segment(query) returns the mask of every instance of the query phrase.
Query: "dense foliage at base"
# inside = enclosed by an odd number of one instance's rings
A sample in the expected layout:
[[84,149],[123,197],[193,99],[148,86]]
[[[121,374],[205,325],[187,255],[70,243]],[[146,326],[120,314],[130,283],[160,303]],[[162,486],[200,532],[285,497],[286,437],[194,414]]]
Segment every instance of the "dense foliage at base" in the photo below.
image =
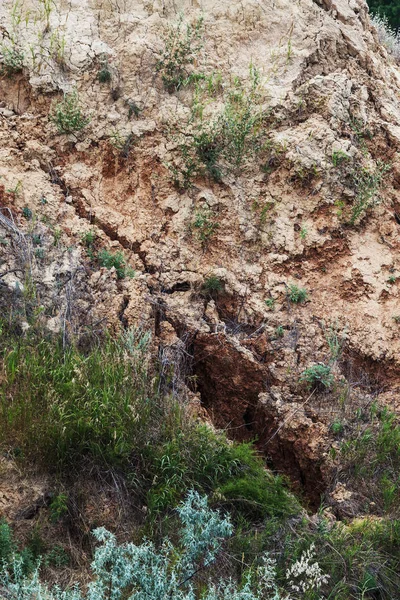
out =
[[[230,443],[223,433],[218,433],[189,414],[182,399],[172,393],[173,369],[149,360],[150,334],[130,329],[116,339],[107,338],[86,348],[64,347],[61,341],[32,331],[23,334],[3,322],[0,337],[0,452],[24,469],[33,463],[48,473],[53,473],[66,489],[78,472],[92,464],[123,475],[131,503],[146,506],[145,522],[138,527],[138,539],[142,540],[133,552],[151,561],[146,568],[165,568],[168,573],[168,585],[177,585],[177,589],[168,588],[172,600],[197,598],[250,600],[254,598],[331,599],[394,599],[400,588],[398,565],[400,557],[400,522],[384,511],[393,505],[394,492],[383,494],[381,519],[366,518],[347,523],[337,521],[323,509],[311,519],[290,492],[284,479],[266,470],[262,460],[249,443]],[[203,573],[204,559],[198,574],[180,586],[183,575],[177,575],[171,583],[170,574],[181,567],[188,544],[179,543],[179,520],[174,508],[186,498],[192,498],[192,510],[206,512],[205,494],[213,510],[219,509],[221,522],[232,523],[224,543],[216,536],[213,548],[218,548],[218,561]],[[46,586],[40,588],[37,566],[63,568],[69,560],[59,548],[43,548],[39,535],[23,545],[14,540],[9,525],[4,522],[0,526],[0,561],[9,572],[8,586],[20,583],[20,599],[36,597],[39,589],[50,598],[80,598],[81,592],[46,591]],[[398,432],[387,414],[377,414],[375,409],[368,431],[362,430],[362,439],[343,447],[343,466],[352,477],[351,466],[363,451],[363,477],[371,477],[367,467],[373,461],[385,481],[394,482],[395,470],[385,463],[379,449],[391,440],[390,465],[397,456],[396,444]],[[96,562],[107,547],[119,569],[134,546],[119,546],[111,534],[101,529],[96,535],[100,544],[93,564],[94,586],[99,586],[105,573],[97,570]],[[57,519],[69,511],[67,495],[59,494],[49,505],[49,518]],[[127,584],[133,591],[135,559]],[[157,575],[161,588],[165,582]]]

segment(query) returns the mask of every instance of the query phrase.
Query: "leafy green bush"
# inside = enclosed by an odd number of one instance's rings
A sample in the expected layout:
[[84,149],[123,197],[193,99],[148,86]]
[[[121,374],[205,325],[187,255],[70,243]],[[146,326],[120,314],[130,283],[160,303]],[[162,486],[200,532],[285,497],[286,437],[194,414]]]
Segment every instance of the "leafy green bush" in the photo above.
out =
[[340,165],[345,161],[346,161],[350,160],[350,156],[342,150],[337,150],[339,151],[334,151],[332,154],[332,162],[334,166],[335,167],[336,167]]
[[300,381],[307,383],[308,387],[311,388],[319,387],[326,388],[330,388],[334,381],[330,366],[322,364],[316,364],[304,370],[300,377]]
[[80,103],[77,91],[76,90],[68,94],[65,94],[63,100],[52,107],[49,118],[55,125],[59,134],[71,134],[82,130],[89,124],[90,118],[84,116]]
[[374,171],[362,167],[354,170],[352,177],[352,183],[356,191],[356,198],[352,210],[350,221],[352,225],[370,208],[379,204],[380,200],[378,194],[380,188],[383,182],[384,175],[391,169],[390,165],[386,164],[379,160]]
[[0,46],[0,63],[1,67],[0,74],[4,74],[9,77],[13,75],[22,71],[24,66],[24,58],[25,60],[24,51],[15,44],[10,45],[2,44]]
[[249,161],[260,153],[263,147],[261,129],[263,114],[261,109],[260,78],[258,70],[250,64],[249,80],[242,80],[236,77],[225,93],[223,108],[218,105],[215,116],[203,118],[204,107],[210,103],[209,95],[209,81],[206,77],[197,84],[195,99],[192,108],[192,114],[185,131],[177,138],[177,148],[180,160],[178,164],[169,165],[175,183],[178,187],[186,189],[190,187],[194,179],[199,176],[210,175],[214,181],[220,182],[224,173],[240,174]]
[[211,209],[207,208],[200,208],[196,211],[192,225],[192,229],[195,231],[198,238],[203,244],[207,244],[211,238],[216,232],[220,225],[216,221],[216,215]]
[[194,64],[195,60],[203,45],[203,19],[199,18],[193,25],[189,24],[184,25],[182,15],[175,26],[171,26],[163,39],[164,45],[161,56],[156,65],[156,69],[161,75],[165,87],[170,93],[178,90],[192,82],[193,74],[189,68]]
[[159,483],[148,492],[148,504],[152,511],[157,513],[176,503],[187,489],[194,488],[204,492],[214,492],[220,501],[231,507],[234,515],[247,514],[252,518],[259,518],[268,515],[289,514],[298,510],[297,504],[287,491],[283,478],[273,476],[268,472],[250,444],[229,444],[224,434],[216,434],[206,426],[195,426],[185,430],[154,449],[146,449],[151,452],[147,459],[151,469],[151,476]]
[[296,303],[296,304],[303,303],[307,300],[308,296],[307,290],[305,288],[301,288],[299,287],[295,284],[290,284],[288,287],[288,296],[291,302]]
[[344,426],[342,422],[338,420],[336,420],[331,424],[330,428],[333,434],[336,435],[340,435],[342,434],[344,430]]
[[221,278],[215,275],[209,275],[204,281],[202,288],[203,291],[206,295],[213,296],[220,294],[224,289],[224,283]]
[[231,169],[236,170],[240,169],[247,158],[254,156],[261,150],[261,141],[259,133],[262,120],[262,113],[259,107],[260,100],[258,90],[260,80],[259,71],[250,64],[250,86],[248,90],[239,78],[234,79],[234,87],[228,94],[223,113],[220,118],[222,120],[223,144],[223,155],[227,163]]
[[65,493],[59,493],[51,500],[50,507],[50,517],[51,521],[56,522],[62,519],[68,512],[68,495]]
[[221,486],[220,491],[226,504],[235,512],[240,511],[241,514],[245,514],[250,520],[260,520],[264,519],[266,515],[273,516],[281,516],[290,514],[290,507],[293,511],[295,505],[290,506],[283,479],[271,476],[269,478],[265,472],[262,476],[261,472],[250,475],[248,472],[245,477],[234,479]]
[[103,248],[98,255],[98,259],[100,266],[110,269],[114,267],[116,271],[117,277],[119,279],[123,279],[126,275],[126,264],[125,259],[121,251],[114,254]]

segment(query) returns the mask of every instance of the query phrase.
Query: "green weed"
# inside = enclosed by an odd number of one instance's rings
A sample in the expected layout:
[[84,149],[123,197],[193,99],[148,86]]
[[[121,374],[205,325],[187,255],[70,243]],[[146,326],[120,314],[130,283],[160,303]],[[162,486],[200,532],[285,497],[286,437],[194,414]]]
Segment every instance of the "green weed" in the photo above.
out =
[[265,300],[266,307],[267,306],[272,312],[274,309],[276,304],[276,300],[272,297],[271,297]]
[[313,388],[320,387],[327,389],[331,387],[333,383],[334,379],[329,365],[319,364],[315,364],[308,368],[303,371],[300,377],[300,382],[306,383],[309,388]]
[[100,83],[108,83],[110,82],[112,78],[112,74],[106,57],[103,57],[101,61],[100,68],[97,75],[97,78]]
[[356,198],[353,205],[349,224],[354,225],[359,218],[363,216],[368,209],[379,204],[380,200],[378,194],[383,182],[384,176],[391,168],[391,166],[378,160],[375,171],[362,167],[355,170],[352,175],[352,183],[356,191]]
[[207,244],[211,238],[216,232],[220,225],[216,221],[216,217],[212,210],[208,208],[199,208],[195,214],[194,219],[191,226],[195,232],[198,238],[203,244]]
[[100,266],[108,268],[108,269],[115,268],[118,279],[124,279],[127,273],[126,269],[127,269],[126,261],[122,252],[117,252],[114,254],[103,248],[98,254],[98,259]]
[[336,167],[340,166],[343,162],[350,160],[350,156],[343,151],[341,150],[337,150],[339,151],[334,151],[332,154],[332,162],[334,167]]
[[295,284],[290,284],[288,287],[288,297],[292,303],[300,304],[306,302],[308,295],[307,291],[305,288],[301,288],[299,287]]
[[165,87],[170,93],[178,90],[190,84],[193,80],[194,74],[191,68],[195,62],[199,52],[203,46],[203,18],[199,18],[193,25],[183,23],[183,17],[181,16],[175,26],[171,26],[163,39],[164,47],[161,52],[161,56],[157,62],[156,69],[160,74]]
[[24,67],[24,62],[25,56],[23,51],[15,44],[8,46],[5,43],[0,46],[0,63],[1,67],[0,74],[4,74],[8,77],[12,77],[13,75],[22,71]]
[[57,129],[59,134],[73,134],[78,132],[85,128],[90,123],[90,118],[85,116],[82,109],[77,91],[75,91],[68,94],[65,94],[63,100],[53,106],[49,116],[50,121],[54,123]]
[[202,288],[204,293],[209,296],[216,296],[221,293],[224,289],[224,282],[218,276],[214,275],[210,275],[205,278]]

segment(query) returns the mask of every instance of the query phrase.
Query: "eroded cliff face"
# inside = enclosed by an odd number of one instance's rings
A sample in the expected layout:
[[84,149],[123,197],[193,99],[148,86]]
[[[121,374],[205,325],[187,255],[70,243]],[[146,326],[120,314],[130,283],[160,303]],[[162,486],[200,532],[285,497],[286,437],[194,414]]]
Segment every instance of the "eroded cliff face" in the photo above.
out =
[[[231,436],[257,438],[272,467],[288,474],[317,504],[321,493],[342,483],[332,479],[330,424],[337,419],[351,421],[356,410],[368,404],[373,396],[395,408],[400,372],[399,301],[400,71],[379,44],[363,0],[275,0],[215,1],[57,0],[48,15],[34,0],[16,4],[6,0],[0,5],[0,27],[5,45],[16,42],[24,49],[24,70],[0,80],[0,206],[11,209],[19,229],[41,236],[45,253],[32,253],[33,275],[40,288],[46,326],[55,331],[67,327],[138,326],[152,329],[156,341],[171,351],[184,347],[190,358],[191,385],[217,426],[228,428]],[[186,190],[174,187],[171,165],[181,167],[177,134],[187,131],[196,94],[190,85],[172,93],[166,90],[156,66],[164,48],[163,34],[182,14],[188,23],[204,17],[204,44],[194,66],[205,75],[220,71],[225,89],[238,77],[248,82],[250,64],[259,69],[258,109],[262,114],[263,149],[258,156],[246,159],[240,170],[223,169],[217,179],[198,173]],[[84,111],[91,118],[89,125],[76,135],[59,135],[48,117],[52,102],[76,88]],[[136,277],[117,280],[114,270],[94,267],[82,241],[83,233],[94,230],[97,249],[122,250]],[[18,269],[22,246],[8,229],[1,249],[2,271],[14,271],[2,277],[2,292],[12,294],[26,285]],[[305,369],[319,362],[330,365],[336,383],[331,389],[310,391],[298,380]],[[291,283],[307,290],[307,302],[292,302],[288,290]],[[222,99],[204,102],[206,118],[211,120]],[[98,71],[106,63],[112,78],[106,85],[98,80]],[[126,153],[109,142],[116,139],[135,141]],[[204,282],[212,276],[218,279],[219,290],[204,292]],[[34,216],[28,220],[22,215],[27,206]],[[203,229],[211,222],[211,235]]]

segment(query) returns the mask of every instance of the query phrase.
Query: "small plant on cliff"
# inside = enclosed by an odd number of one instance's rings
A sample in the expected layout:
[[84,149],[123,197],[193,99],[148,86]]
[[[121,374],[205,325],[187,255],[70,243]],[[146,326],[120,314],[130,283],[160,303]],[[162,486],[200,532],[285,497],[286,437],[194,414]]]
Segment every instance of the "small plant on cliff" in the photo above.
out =
[[229,169],[237,171],[242,168],[246,159],[256,156],[262,146],[260,132],[262,117],[260,91],[260,72],[250,63],[249,70],[249,81],[247,85],[239,78],[235,78],[233,86],[226,99],[224,111],[220,118],[222,122],[221,127],[223,138],[223,149],[222,154],[226,161]]
[[77,91],[76,90],[68,94],[65,94],[62,101],[53,106],[49,117],[50,121],[54,123],[57,128],[59,134],[68,134],[75,133],[85,128],[90,123],[90,118],[84,116]]
[[379,204],[380,200],[378,193],[383,181],[384,176],[391,168],[389,164],[378,161],[375,170],[371,170],[363,167],[355,169],[352,175],[352,183],[356,191],[356,198],[351,213],[350,224],[354,225],[357,220],[364,215],[368,209]]
[[211,209],[207,208],[200,208],[195,214],[194,219],[192,223],[192,229],[195,231],[198,238],[205,245],[215,233],[219,227],[219,224],[215,222],[215,216]]
[[110,69],[107,58],[106,56],[103,56],[100,63],[100,68],[97,75],[97,78],[100,83],[108,83],[111,81],[112,77],[111,69]]
[[313,388],[320,387],[328,389],[332,386],[334,380],[333,376],[331,372],[331,368],[329,365],[319,364],[312,365],[312,366],[304,370],[300,377],[300,382],[306,383],[309,388]]
[[50,505],[50,520],[55,523],[61,520],[68,512],[68,494],[61,492],[52,498]]
[[15,44],[10,45],[2,44],[0,47],[0,74],[4,74],[9,77],[13,75],[22,71],[24,66],[24,60],[25,56],[21,48],[20,48]]
[[206,295],[211,296],[216,296],[221,293],[224,289],[224,283],[221,278],[215,275],[209,275],[204,281],[203,286],[203,291]]
[[344,162],[350,160],[350,156],[342,150],[337,150],[339,151],[334,151],[332,154],[332,162],[334,167],[338,167],[339,166]]
[[295,284],[290,284],[288,287],[288,296],[291,302],[298,304],[303,303],[307,300],[308,296],[307,290],[305,288],[301,288],[299,287]]
[[199,18],[193,25],[183,23],[182,15],[175,26],[171,26],[164,38],[164,47],[161,52],[161,56],[156,65],[156,70],[160,74],[165,87],[170,92],[176,91],[192,82],[195,77],[190,68],[194,63],[199,52],[203,45],[203,18]]
[[175,185],[180,188],[186,189],[192,186],[195,178],[207,175],[217,182],[221,181],[223,174],[228,173],[240,174],[263,149],[265,139],[262,132],[262,109],[263,97],[259,71],[250,63],[248,79],[235,78],[222,88],[223,104],[219,101],[214,110],[205,119],[204,111],[213,99],[209,96],[214,94],[213,82],[210,90],[209,79],[197,80],[191,115],[184,130],[179,126],[180,134],[174,136],[178,158],[168,166],[172,174]]
[[96,239],[96,232],[93,230],[89,230],[89,231],[82,233],[81,238],[82,242],[85,246],[87,249],[92,248]]
[[110,252],[106,249],[101,249],[98,255],[99,264],[103,267],[110,269],[114,267],[116,271],[117,277],[119,279],[123,279],[126,275],[126,264],[124,256],[121,252],[117,252],[114,254]]

